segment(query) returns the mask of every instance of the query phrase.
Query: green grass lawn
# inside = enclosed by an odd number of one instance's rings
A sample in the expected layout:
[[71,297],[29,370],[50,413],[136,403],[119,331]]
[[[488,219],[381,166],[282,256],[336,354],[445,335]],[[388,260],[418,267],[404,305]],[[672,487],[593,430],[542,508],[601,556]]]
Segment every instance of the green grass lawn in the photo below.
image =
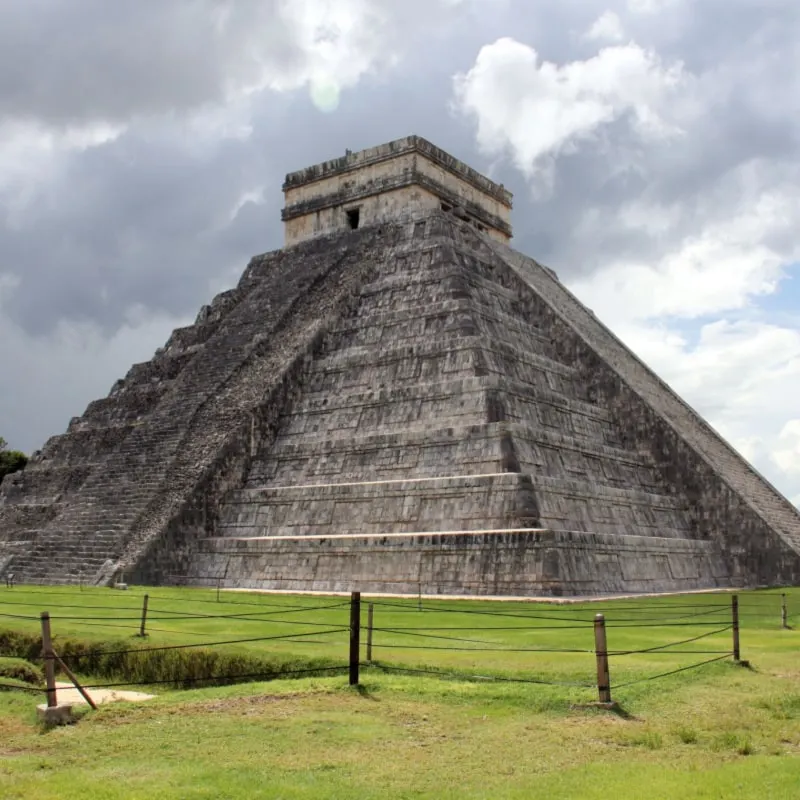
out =
[[[143,704],[116,704],[85,715],[76,726],[45,731],[36,724],[34,705],[40,698],[15,691],[0,692],[0,798],[383,798],[713,798],[800,798],[800,632],[780,629],[780,594],[773,591],[740,593],[742,658],[751,660],[751,670],[732,664],[730,658],[654,680],[646,679],[730,652],[730,598],[725,594],[689,595],[576,605],[417,600],[374,600],[374,668],[363,667],[360,687],[349,688],[345,674],[180,690],[156,686],[157,699]],[[202,590],[153,589],[150,594],[147,640],[136,637],[143,590],[14,588],[0,590],[0,629],[36,635],[39,611],[50,610],[56,646],[80,638],[96,647],[154,647],[259,638],[209,649],[239,656],[244,671],[252,659],[274,658],[289,666],[347,662],[349,609],[345,598],[231,594]],[[609,651],[643,650],[709,635],[665,650],[611,656],[611,677],[621,714],[581,706],[596,699],[592,620],[599,609],[606,615]],[[787,591],[791,622],[799,624],[800,590]],[[82,677],[93,685],[111,680],[84,671]],[[429,670],[457,676],[446,678],[399,669]],[[362,598],[363,625],[369,598]],[[298,634],[298,639],[265,639]]]

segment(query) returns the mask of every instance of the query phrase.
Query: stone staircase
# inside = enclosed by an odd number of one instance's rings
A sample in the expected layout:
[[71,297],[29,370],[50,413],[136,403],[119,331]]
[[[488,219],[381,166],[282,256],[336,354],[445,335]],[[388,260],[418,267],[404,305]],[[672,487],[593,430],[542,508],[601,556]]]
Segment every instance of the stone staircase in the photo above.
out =
[[[242,281],[250,281],[250,289],[236,304],[229,304],[228,312],[212,334],[208,319],[201,324],[203,346],[186,362],[145,420],[133,426],[90,473],[55,518],[35,533],[32,544],[21,553],[17,547],[12,564],[17,579],[29,582],[78,581],[79,576],[98,572],[108,560],[120,562],[120,568],[132,568],[152,537],[161,534],[173,514],[179,513],[231,438],[239,436],[248,418],[242,412],[253,413],[270,389],[287,377],[286,371],[304,351],[281,339],[277,332],[292,328],[300,338],[310,343],[331,320],[308,304],[326,294],[328,306],[343,302],[367,267],[355,268],[339,290],[323,285],[346,272],[344,265],[360,259],[344,250],[324,250],[308,260],[305,270],[294,270],[290,276],[268,269],[260,281],[251,269]],[[165,351],[198,344],[185,329],[172,337]],[[75,431],[103,410],[108,414],[113,402],[91,404],[83,421],[72,426]],[[16,540],[6,524],[2,538],[6,543]],[[280,262],[285,257],[281,251],[262,260]],[[159,372],[138,367],[136,375]],[[15,504],[6,500],[3,512]],[[235,391],[237,402],[227,402]]]

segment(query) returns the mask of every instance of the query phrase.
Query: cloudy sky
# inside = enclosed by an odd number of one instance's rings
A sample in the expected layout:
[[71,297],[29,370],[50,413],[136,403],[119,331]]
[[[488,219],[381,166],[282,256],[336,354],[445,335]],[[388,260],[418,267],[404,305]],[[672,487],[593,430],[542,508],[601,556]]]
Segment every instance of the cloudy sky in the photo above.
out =
[[786,494],[800,503],[800,2],[792,0],[339,0],[0,0],[0,434],[23,450],[34,450],[109,389],[134,361],[147,360],[175,327],[189,322],[214,293],[234,284],[251,255],[282,246],[280,184],[286,172],[412,133],[422,135],[508,186],[515,194],[515,246],[557,270],[562,280]]

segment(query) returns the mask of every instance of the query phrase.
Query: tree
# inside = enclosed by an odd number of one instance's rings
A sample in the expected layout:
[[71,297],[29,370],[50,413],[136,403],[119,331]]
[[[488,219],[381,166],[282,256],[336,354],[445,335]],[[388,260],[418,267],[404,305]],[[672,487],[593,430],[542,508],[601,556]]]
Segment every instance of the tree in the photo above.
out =
[[23,470],[28,461],[28,457],[20,451],[11,450],[7,449],[7,442],[0,436],[0,483],[6,475]]

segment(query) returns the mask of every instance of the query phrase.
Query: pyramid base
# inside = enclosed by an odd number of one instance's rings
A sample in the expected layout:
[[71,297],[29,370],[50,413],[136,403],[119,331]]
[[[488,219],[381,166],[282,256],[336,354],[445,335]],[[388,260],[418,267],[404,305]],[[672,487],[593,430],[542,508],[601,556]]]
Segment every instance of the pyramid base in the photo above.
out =
[[429,532],[377,536],[216,538],[205,540],[190,562],[188,573],[165,581],[260,590],[311,592],[341,592],[358,591],[375,594],[490,596],[586,596],[627,593],[663,593],[733,586],[734,578],[715,542],[684,539],[521,529],[487,531]]

